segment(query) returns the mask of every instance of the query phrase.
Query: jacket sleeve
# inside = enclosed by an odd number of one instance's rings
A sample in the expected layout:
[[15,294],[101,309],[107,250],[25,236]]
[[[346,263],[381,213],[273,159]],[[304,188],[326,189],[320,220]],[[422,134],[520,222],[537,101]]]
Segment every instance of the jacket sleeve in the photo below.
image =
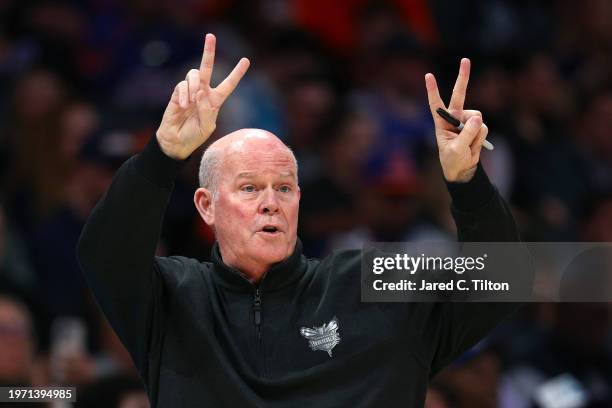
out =
[[[509,302],[488,303],[468,302],[450,302],[435,304],[434,320],[429,325],[429,333],[432,337],[431,372],[432,376],[481,340],[499,323],[517,309],[520,304]],[[505,242],[520,241],[519,233],[509,207],[490,182],[479,162],[475,176],[467,183],[446,183],[452,199],[452,214],[457,226],[458,242]]]
[[150,327],[160,315],[164,292],[159,270],[160,264],[154,257],[165,210],[173,188],[174,179],[183,163],[167,157],[158,146],[156,138],[152,137],[143,152],[127,160],[116,173],[108,190],[92,212],[81,234],[77,248],[77,256],[82,270],[88,283],[104,313],[143,374],[146,369],[146,355],[151,335]]

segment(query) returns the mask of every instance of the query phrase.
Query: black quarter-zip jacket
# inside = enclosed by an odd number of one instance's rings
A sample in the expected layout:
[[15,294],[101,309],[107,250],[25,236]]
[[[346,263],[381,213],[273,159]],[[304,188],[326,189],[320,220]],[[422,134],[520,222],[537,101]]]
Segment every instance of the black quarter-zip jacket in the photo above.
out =
[[[145,383],[152,407],[174,408],[185,407],[423,407],[429,378],[476,343],[518,306],[511,303],[361,303],[360,298],[360,251],[346,250],[335,252],[321,260],[304,257],[299,239],[293,254],[284,261],[273,266],[257,286],[222,261],[218,247],[214,246],[211,263],[178,256],[156,258],[155,253],[165,209],[171,195],[174,179],[182,164],[164,155],[153,137],[143,152],[127,161],[117,172],[109,189],[93,211],[82,233],[78,247],[78,258],[90,287],[110,323],[130,353]],[[452,213],[458,228],[458,239],[464,241],[517,241],[518,234],[510,211],[479,165],[474,178],[465,184],[448,183],[448,188],[453,200]],[[304,328],[315,330],[324,326],[323,332],[337,334],[336,345],[329,351],[311,348],[309,340],[300,332]]]

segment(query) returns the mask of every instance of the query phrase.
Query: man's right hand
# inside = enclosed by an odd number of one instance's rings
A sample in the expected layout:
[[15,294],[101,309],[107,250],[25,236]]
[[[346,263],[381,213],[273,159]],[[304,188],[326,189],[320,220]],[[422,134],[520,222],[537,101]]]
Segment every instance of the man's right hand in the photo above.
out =
[[183,160],[188,157],[208,139],[215,129],[218,112],[223,103],[236,87],[246,72],[250,63],[248,59],[242,58],[228,76],[215,88],[211,88],[210,80],[213,69],[216,39],[214,35],[207,33],[200,69],[191,69],[187,74],[186,79],[177,84],[172,95],[156,134],[159,146],[166,155],[177,160]]

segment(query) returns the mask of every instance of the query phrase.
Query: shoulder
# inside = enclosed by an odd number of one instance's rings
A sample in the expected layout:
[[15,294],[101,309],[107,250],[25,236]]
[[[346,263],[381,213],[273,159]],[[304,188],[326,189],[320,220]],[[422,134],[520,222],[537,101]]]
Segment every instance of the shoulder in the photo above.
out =
[[169,257],[155,257],[155,265],[158,273],[166,285],[173,287],[178,287],[187,284],[191,284],[195,282],[202,282],[205,274],[209,273],[211,263],[207,262],[202,262],[194,258],[190,258],[182,256],[171,256]]
[[333,251],[328,255],[318,261],[325,265],[332,264],[341,264],[354,263],[355,261],[360,262],[362,250],[358,249],[340,249]]
[[361,272],[361,250],[349,249],[343,249],[341,250],[335,250],[330,254],[322,259],[317,261],[317,269],[320,274],[324,272],[329,279],[342,279],[348,277],[353,278]]

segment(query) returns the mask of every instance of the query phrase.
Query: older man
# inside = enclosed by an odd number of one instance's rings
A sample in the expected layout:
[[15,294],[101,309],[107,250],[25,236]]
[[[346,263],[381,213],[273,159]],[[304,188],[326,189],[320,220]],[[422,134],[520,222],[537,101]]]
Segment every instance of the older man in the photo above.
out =
[[[203,220],[214,228],[217,240],[210,264],[185,257],[154,257],[165,207],[170,197],[175,176],[185,160],[212,134],[219,108],[238,83],[249,64],[245,58],[217,88],[209,87],[216,38],[207,34],[200,70],[190,70],[185,81],[177,85],[157,132],[143,152],[127,161],[118,171],[109,190],[93,212],[83,232],[78,251],[83,270],[103,310],[131,354],[145,382],[153,407],[252,406],[423,406],[428,378],[479,340],[513,309],[513,305],[438,303],[361,303],[360,298],[360,251],[338,251],[322,260],[306,258],[296,234],[300,194],[295,156],[273,133],[254,129],[241,129],[213,143],[201,159],[200,186],[193,199]],[[448,110],[467,121],[464,131],[456,133],[434,115],[441,163],[453,201],[453,212],[462,241],[509,241],[519,239],[511,215],[478,163],[481,146],[487,131],[478,112],[462,110],[469,73],[469,61],[464,59]],[[425,77],[432,111],[443,106],[432,74]]]

